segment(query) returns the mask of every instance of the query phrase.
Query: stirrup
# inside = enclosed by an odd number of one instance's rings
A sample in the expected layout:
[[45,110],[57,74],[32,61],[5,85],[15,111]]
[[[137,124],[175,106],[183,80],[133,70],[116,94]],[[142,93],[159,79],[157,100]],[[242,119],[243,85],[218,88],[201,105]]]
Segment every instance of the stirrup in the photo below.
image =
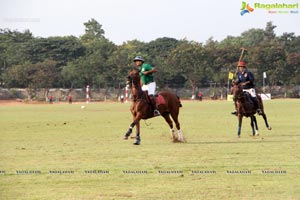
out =
[[160,115],[160,113],[156,108],[154,111],[154,116],[156,116]]

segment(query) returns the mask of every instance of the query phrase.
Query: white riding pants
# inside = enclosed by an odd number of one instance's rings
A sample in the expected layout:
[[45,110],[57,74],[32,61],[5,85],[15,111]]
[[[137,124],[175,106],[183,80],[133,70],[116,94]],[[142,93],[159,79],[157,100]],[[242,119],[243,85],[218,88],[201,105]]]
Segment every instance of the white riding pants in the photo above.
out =
[[156,83],[155,82],[151,82],[151,83],[146,84],[148,85],[143,85],[142,88],[143,91],[148,91],[148,95],[155,95],[156,85]]
[[254,88],[249,88],[251,89],[244,89],[242,90],[248,92],[251,96],[252,97],[256,97],[256,93]]

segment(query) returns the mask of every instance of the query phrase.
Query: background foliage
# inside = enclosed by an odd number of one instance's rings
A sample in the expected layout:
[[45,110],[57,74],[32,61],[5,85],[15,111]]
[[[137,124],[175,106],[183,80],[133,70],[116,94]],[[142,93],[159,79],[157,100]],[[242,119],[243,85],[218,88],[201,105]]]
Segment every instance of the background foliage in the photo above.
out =
[[35,36],[28,30],[21,32],[16,30],[0,29],[0,87],[9,88],[13,87],[26,88],[49,88],[53,87],[74,88],[81,88],[88,84],[95,88],[101,88],[112,87],[119,88],[124,86],[126,76],[133,65],[132,59],[136,55],[141,55],[145,57],[147,63],[157,67],[160,72],[155,75],[159,87],[186,88],[206,87],[213,83],[227,85],[228,72],[234,72],[240,55],[241,47],[248,48],[247,54],[244,59],[248,64],[249,68],[256,75],[256,82],[258,86],[262,85],[262,75],[265,71],[268,76],[266,82],[271,88],[275,86],[291,86],[300,84],[300,37],[292,33],[285,33],[278,37],[273,30],[277,27],[271,22],[267,23],[265,29],[249,29],[237,37],[229,36],[221,41],[217,41],[212,38],[208,39],[204,44],[184,39],[180,40],[166,37],[156,39],[147,43],[137,40],[127,41],[120,45],[115,44],[105,37],[105,32],[101,24],[94,19],[92,19],[85,23],[85,34],[78,38],[74,36],[40,38]]

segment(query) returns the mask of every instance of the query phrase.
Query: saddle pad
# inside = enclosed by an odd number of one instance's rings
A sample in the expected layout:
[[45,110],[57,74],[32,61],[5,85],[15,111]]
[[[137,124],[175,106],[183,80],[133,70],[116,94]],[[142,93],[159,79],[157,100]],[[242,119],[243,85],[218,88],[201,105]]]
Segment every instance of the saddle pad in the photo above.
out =
[[156,98],[156,103],[157,105],[166,104],[165,100],[162,95],[158,94],[158,96]]

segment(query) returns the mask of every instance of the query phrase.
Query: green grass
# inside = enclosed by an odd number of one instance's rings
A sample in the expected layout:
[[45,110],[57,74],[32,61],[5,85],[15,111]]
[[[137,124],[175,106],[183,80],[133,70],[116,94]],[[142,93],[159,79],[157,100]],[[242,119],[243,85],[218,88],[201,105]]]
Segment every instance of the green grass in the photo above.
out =
[[[124,134],[127,130],[132,119],[129,109],[129,104],[111,103],[91,103],[84,109],[80,108],[81,104],[71,104],[0,106],[0,169],[6,173],[0,175],[0,199],[149,199],[291,199],[300,199],[300,125],[299,121],[300,105],[300,100],[274,100],[265,102],[265,108],[272,131],[268,131],[261,117],[258,117],[260,137],[251,137],[250,119],[244,118],[241,138],[237,139],[237,119],[229,114],[234,108],[232,102],[220,101],[184,102],[179,117],[187,143],[182,144],[171,142],[168,126],[161,117],[141,122],[141,132],[142,142],[140,146],[131,145],[135,140],[123,140]],[[85,170],[107,170],[110,174],[86,174]],[[33,170],[40,171],[42,174],[16,174],[16,171]],[[49,170],[73,171],[73,174],[49,174]],[[252,174],[232,174],[227,171],[243,171],[249,170]],[[209,174],[197,174],[192,172],[205,170],[216,172]],[[282,171],[282,174],[262,174],[263,169],[272,172]],[[143,174],[123,173],[130,170],[148,172]],[[182,173],[163,174],[158,171],[182,171]]]

